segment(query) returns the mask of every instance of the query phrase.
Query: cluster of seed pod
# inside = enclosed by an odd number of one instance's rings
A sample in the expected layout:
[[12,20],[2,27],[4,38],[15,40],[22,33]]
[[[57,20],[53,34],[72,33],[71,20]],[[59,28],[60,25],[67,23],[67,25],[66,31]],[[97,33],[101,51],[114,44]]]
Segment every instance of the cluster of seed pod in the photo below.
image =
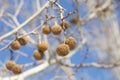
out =
[[21,66],[17,64],[12,60],[8,60],[10,61],[7,61],[6,66],[7,69],[11,71],[15,74],[20,74],[22,71],[22,66]]
[[33,55],[36,60],[40,60],[43,59],[44,55],[44,53],[48,48],[48,43],[46,42],[40,42],[37,46],[38,49],[34,51],[34,55]]
[[[11,43],[10,46],[12,50],[19,50],[21,46],[25,46],[28,42],[28,40],[27,36],[22,36],[24,37],[18,38]],[[11,71],[15,74],[20,74],[22,71],[22,67],[14,62],[13,60],[9,60],[8,62],[7,60],[6,67],[7,69]]]
[[17,39],[13,41],[10,45],[13,50],[17,50],[21,48],[19,47],[26,45],[28,41],[28,40],[27,36],[23,36],[23,37]]
[[42,32],[42,33],[47,35],[51,33],[51,32],[55,35],[59,35],[62,31],[62,27],[59,25],[53,25],[52,28],[47,25],[45,25],[44,27],[43,25]]
[[[43,41],[43,42],[38,43],[37,47],[38,49],[34,51],[34,55],[33,55],[36,60],[40,60],[43,59],[44,55],[44,53],[48,48],[48,43]],[[51,32],[55,35],[57,35],[61,34],[62,30],[62,29],[61,25],[56,24],[58,25],[53,25],[52,28],[48,25],[44,25],[42,28],[42,33],[46,35],[50,34]],[[68,26],[67,25],[67,27],[68,27]]]
[[[67,38],[64,42],[64,43],[61,44],[57,46],[57,47],[56,51],[59,56],[65,56],[71,51],[69,50],[73,50],[76,46],[76,40],[72,37]],[[61,25],[56,24],[58,25],[52,25],[54,26],[50,27],[47,25],[43,26],[42,31],[42,33],[48,35],[51,31],[54,35],[58,35],[61,34],[62,30],[65,30],[70,27],[70,25],[68,21],[64,20],[59,24]],[[78,22],[78,18],[76,17],[74,18],[73,18],[69,21],[72,23],[77,23]],[[36,52],[36,54],[39,53],[40,55],[40,53],[44,54],[38,50],[34,52]],[[43,56],[42,54],[41,57]]]
[[[69,21],[64,20],[60,22],[62,23],[58,24],[56,24],[51,27],[48,25],[44,25],[42,28],[42,33],[46,35],[50,34],[51,32],[55,35],[60,35],[62,32],[63,29],[64,31],[70,27],[70,26],[69,22],[74,24],[75,23],[79,22],[78,21],[78,18],[76,17],[74,18],[73,18],[68,22]],[[56,49],[56,51],[58,55],[63,57],[64,56],[68,55],[71,49],[72,51],[76,46],[76,42],[75,38],[72,37],[68,37],[64,42],[64,43],[59,44]],[[38,43],[37,48],[33,53],[33,56],[35,60],[40,60],[44,58],[44,53],[48,48],[48,43],[43,41],[43,42]],[[13,50],[17,50],[21,48],[19,47],[26,45],[28,41],[28,40],[27,36],[22,36],[24,37],[18,38],[11,43],[10,45]],[[20,74],[22,71],[22,67],[14,62],[13,60],[9,60],[6,64],[6,68],[11,71],[15,74]]]
[[62,30],[65,30],[70,27],[70,25],[68,21],[64,20],[59,24],[61,25],[57,24],[56,24],[51,27],[48,25],[44,25],[42,28],[42,33],[46,35],[50,34],[51,32],[55,35],[57,35],[61,34]]
[[72,37],[70,37],[66,39],[64,43],[58,45],[56,51],[59,56],[64,56],[69,55],[67,54],[71,51],[69,50],[73,50],[76,46],[76,40]]

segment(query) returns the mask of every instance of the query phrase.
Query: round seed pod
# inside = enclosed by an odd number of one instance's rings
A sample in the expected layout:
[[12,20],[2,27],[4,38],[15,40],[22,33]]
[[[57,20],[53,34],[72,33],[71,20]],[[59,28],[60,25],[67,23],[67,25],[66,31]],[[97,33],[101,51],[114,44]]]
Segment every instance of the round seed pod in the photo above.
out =
[[48,25],[44,25],[46,26],[43,26],[42,31],[42,33],[48,35],[46,34],[50,34],[51,30],[51,29]]
[[72,18],[69,20],[71,21],[69,22],[74,24],[78,22],[79,21],[78,17],[74,17],[76,18]]
[[69,46],[63,43],[63,44],[58,45],[57,49],[56,50],[57,54],[60,56],[66,56],[69,52],[70,51]]
[[16,64],[16,65],[13,66],[12,71],[14,74],[20,74],[22,71],[22,67],[21,66]]
[[40,60],[44,57],[44,53],[40,52],[42,51],[36,50],[34,51],[34,55],[33,55],[36,60]]
[[76,46],[76,42],[75,38],[71,37],[70,37],[65,40],[65,44],[67,44],[69,46],[70,50],[74,49]]
[[62,31],[62,29],[60,25],[54,25],[51,30],[52,30],[53,34],[55,35],[59,35]]
[[10,45],[13,50],[18,50],[21,46],[21,45],[18,40],[14,40],[16,41],[13,41]]
[[6,67],[8,70],[12,70],[12,69],[15,64],[15,62],[11,60],[9,60],[8,62],[7,60]]
[[24,36],[18,39],[19,43],[23,46],[27,44],[28,40],[28,37],[26,36]]
[[69,26],[70,28],[70,26],[69,22],[68,22],[64,20],[64,22],[63,20],[60,24],[62,28],[63,29],[67,29]]
[[37,46],[39,50],[39,51],[43,52],[47,50],[48,48],[48,43],[46,42],[42,42],[37,45]]

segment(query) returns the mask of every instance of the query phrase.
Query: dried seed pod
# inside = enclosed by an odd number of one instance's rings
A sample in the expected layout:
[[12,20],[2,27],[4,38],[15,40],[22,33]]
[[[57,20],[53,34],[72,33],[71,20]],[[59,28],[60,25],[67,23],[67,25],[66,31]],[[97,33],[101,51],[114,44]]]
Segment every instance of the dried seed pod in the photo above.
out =
[[34,57],[36,60],[40,60],[44,57],[44,53],[38,50],[35,50],[34,53]]
[[70,50],[74,49],[76,46],[76,42],[75,38],[71,37],[70,37],[65,40],[65,44],[67,44],[69,46]]
[[62,29],[60,25],[54,25],[51,30],[52,30],[53,34],[55,35],[59,35],[62,31]]
[[69,22],[68,22],[64,20],[64,22],[63,20],[60,24],[62,28],[63,29],[67,29],[69,26],[70,28],[70,26]]
[[15,64],[15,62],[11,60],[9,60],[8,62],[7,60],[6,67],[8,70],[12,70],[12,69]]
[[13,66],[12,71],[14,74],[20,74],[22,71],[22,66],[16,64],[16,65]]
[[21,45],[18,40],[14,40],[16,41],[13,41],[10,45],[13,50],[18,50],[21,46]]
[[48,25],[44,25],[46,26],[43,26],[42,31],[42,33],[48,35],[46,34],[50,34],[51,30],[51,29]]
[[42,52],[46,51],[48,48],[48,43],[46,42],[42,42],[37,45],[38,49]]
[[24,36],[18,39],[19,43],[23,46],[27,44],[28,40],[28,37],[26,36]]
[[67,14],[69,16],[73,14],[74,13],[70,12]]
[[74,17],[76,18],[71,18],[70,21],[70,23],[76,24],[79,20],[78,17]]
[[61,56],[66,56],[69,52],[70,51],[69,46],[63,43],[63,44],[58,45],[57,49],[56,50],[58,55]]

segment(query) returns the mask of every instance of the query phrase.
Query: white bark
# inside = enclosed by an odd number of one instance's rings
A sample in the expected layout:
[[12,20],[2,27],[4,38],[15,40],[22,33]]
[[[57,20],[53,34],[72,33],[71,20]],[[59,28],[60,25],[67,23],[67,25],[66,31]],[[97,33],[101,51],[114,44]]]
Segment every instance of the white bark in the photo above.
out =
[[35,18],[48,6],[49,2],[50,1],[46,2],[46,4],[42,7],[41,8],[40,10],[39,10],[35,13],[23,23],[19,26],[13,30],[7,33],[0,37],[0,41],[1,41],[8,37],[12,35],[19,30],[24,27],[25,27],[26,23],[27,24]]

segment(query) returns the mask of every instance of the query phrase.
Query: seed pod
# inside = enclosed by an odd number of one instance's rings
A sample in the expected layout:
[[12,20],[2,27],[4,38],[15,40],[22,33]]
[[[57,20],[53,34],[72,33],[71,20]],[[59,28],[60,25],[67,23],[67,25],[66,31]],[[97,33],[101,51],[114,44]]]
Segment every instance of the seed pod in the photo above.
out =
[[34,53],[34,57],[36,60],[40,60],[44,57],[44,53],[38,50],[35,50]]
[[74,13],[70,12],[67,14],[69,16],[73,14]]
[[60,25],[54,25],[51,30],[52,30],[53,34],[55,35],[59,35],[62,31],[62,29]]
[[48,48],[48,43],[46,42],[42,42],[37,45],[38,49],[42,52],[46,51]]
[[63,43],[63,44],[58,45],[57,49],[56,50],[57,54],[60,56],[66,56],[69,52],[70,51],[69,46]]
[[70,27],[70,24],[66,21],[65,20],[60,23],[60,24],[63,30],[64,29],[68,29],[66,28]]
[[69,46],[70,50],[74,49],[76,46],[76,40],[72,37],[70,37],[65,40],[65,44],[67,44]]
[[76,18],[71,18],[70,21],[70,23],[76,24],[79,20],[78,17],[74,17]]
[[12,42],[11,45],[10,45],[13,50],[18,50],[21,46],[18,40],[16,40]]
[[48,35],[46,34],[50,34],[51,30],[51,29],[48,25],[44,25],[46,26],[43,26],[42,31],[42,33]]
[[27,44],[28,40],[28,37],[26,36],[24,36],[18,39],[19,43],[23,46]]
[[9,60],[8,62],[7,60],[6,67],[8,70],[12,70],[12,69],[15,64],[15,62],[11,60]]
[[16,64],[16,65],[13,66],[12,71],[14,74],[20,74],[22,71],[22,67],[21,66]]

